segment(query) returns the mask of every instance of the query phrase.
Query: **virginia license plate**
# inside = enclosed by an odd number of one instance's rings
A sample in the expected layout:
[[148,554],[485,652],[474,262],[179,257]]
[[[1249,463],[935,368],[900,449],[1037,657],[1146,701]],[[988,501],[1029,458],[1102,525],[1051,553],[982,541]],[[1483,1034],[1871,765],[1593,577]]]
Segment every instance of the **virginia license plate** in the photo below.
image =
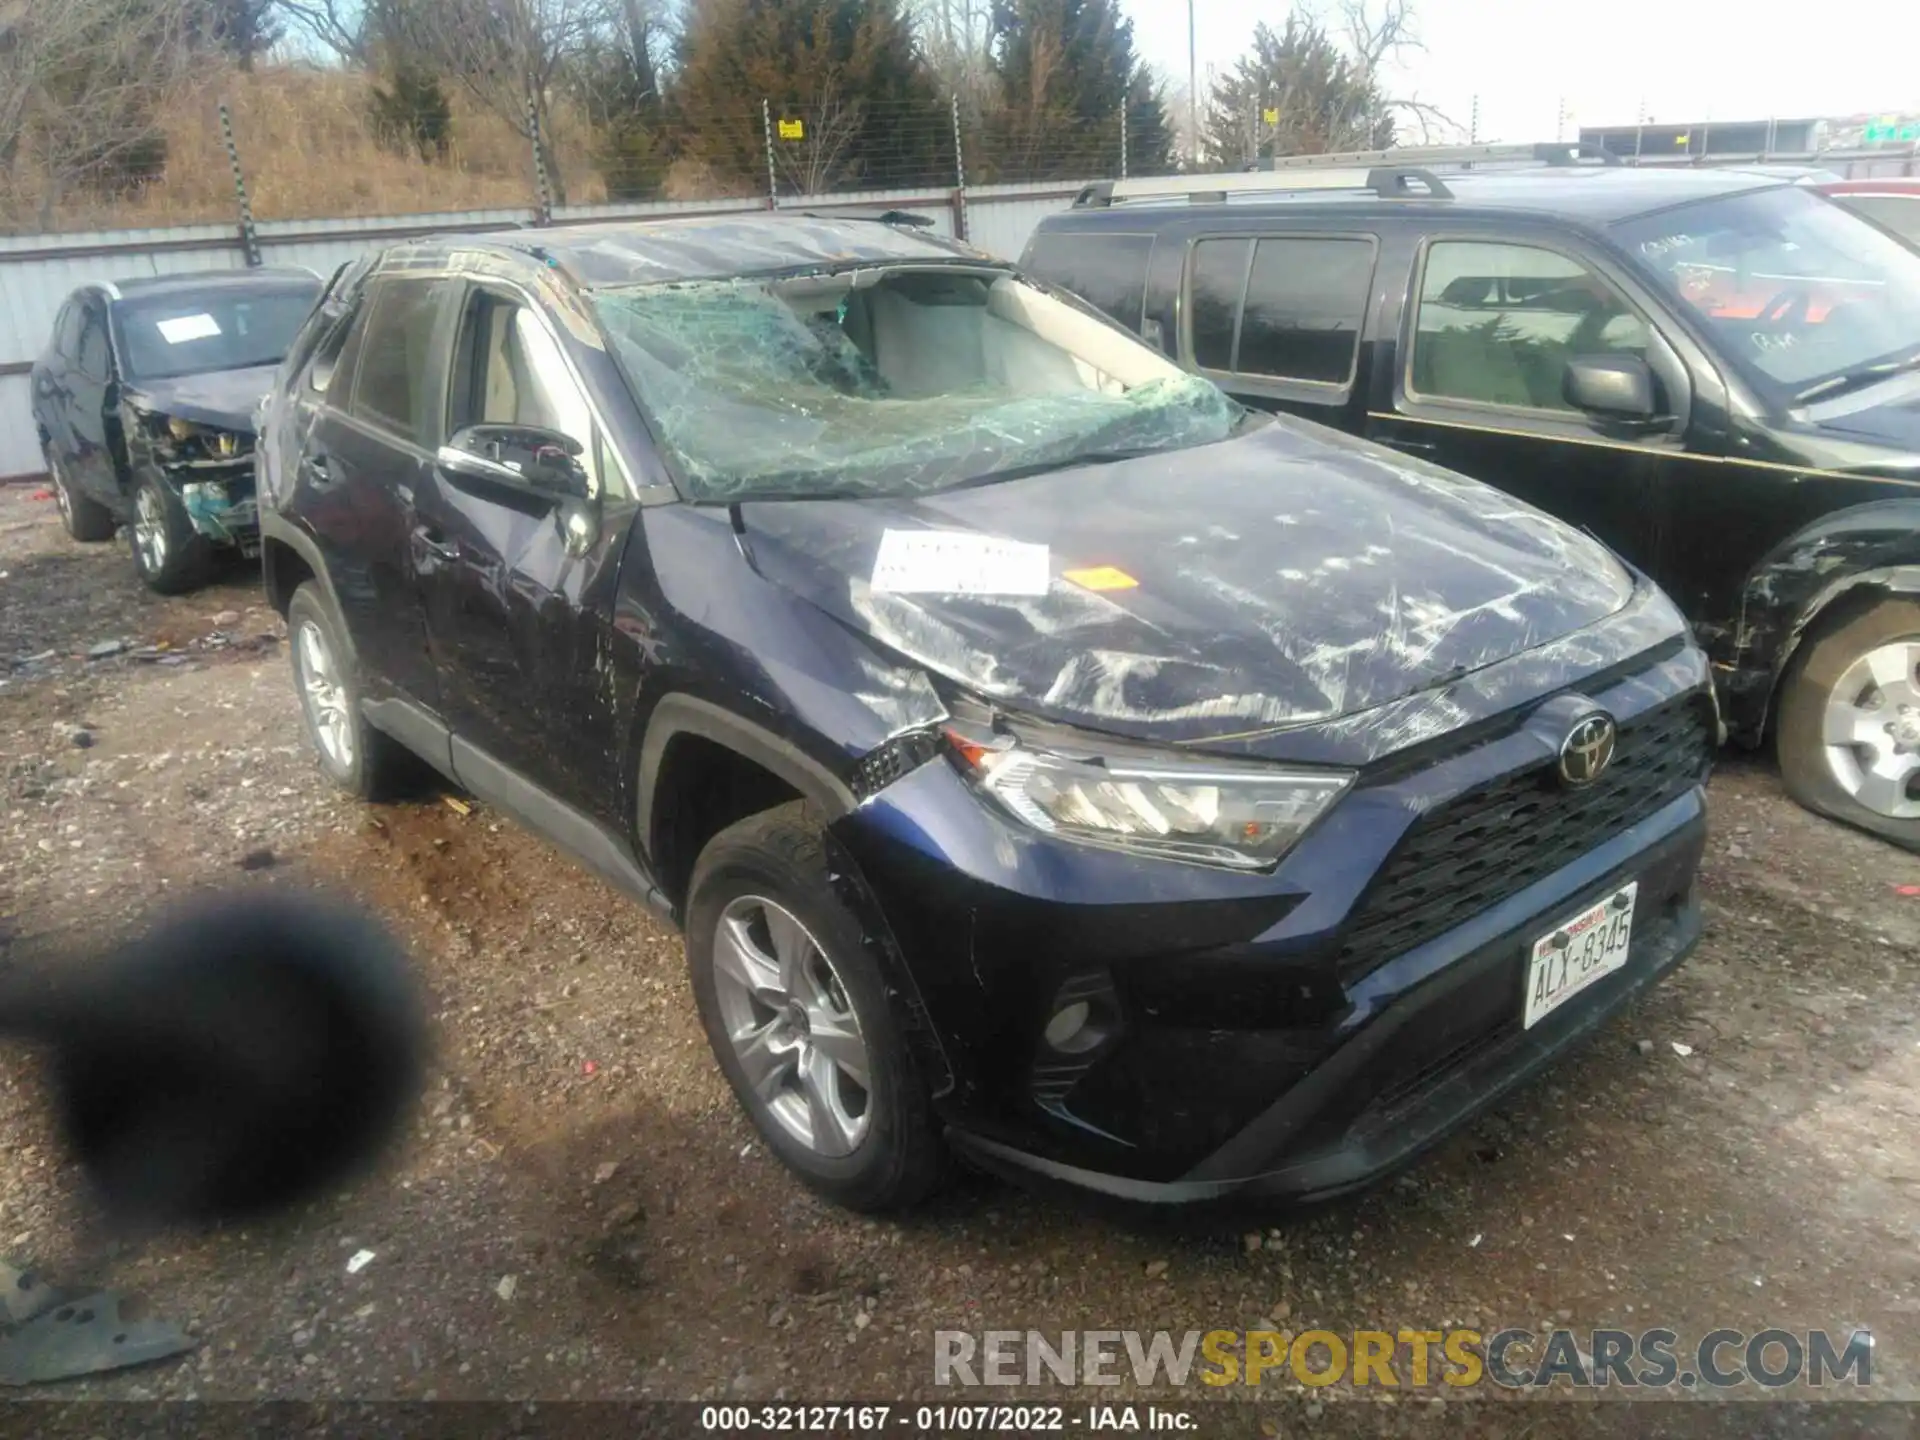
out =
[[1628,957],[1638,882],[1632,882],[1539,938],[1532,945],[1526,983],[1523,1028],[1529,1028],[1604,976],[1623,967]]

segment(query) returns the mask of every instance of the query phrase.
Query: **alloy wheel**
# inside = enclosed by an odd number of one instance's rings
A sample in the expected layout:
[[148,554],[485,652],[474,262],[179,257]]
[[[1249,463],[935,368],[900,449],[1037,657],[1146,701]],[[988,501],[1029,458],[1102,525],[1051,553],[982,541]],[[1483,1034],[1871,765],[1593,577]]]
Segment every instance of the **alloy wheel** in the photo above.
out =
[[350,771],[354,757],[354,743],[346,687],[321,627],[309,620],[301,624],[295,640],[302,697],[314,735],[327,758],[341,771]]
[[713,951],[716,996],[723,1025],[752,1091],[777,1124],[792,1138],[824,1158],[849,1156],[868,1134],[872,1112],[869,1052],[844,984],[823,948],[791,912],[765,896],[743,895],[730,902],[719,918]]
[[1896,819],[1920,819],[1920,636],[1887,642],[1864,653],[1847,668],[1827,698],[1822,731],[1828,767],[1837,785],[1858,803],[1880,815]]
[[149,485],[141,488],[137,494],[134,539],[142,568],[149,574],[158,574],[164,567],[168,555],[167,518],[162,499]]

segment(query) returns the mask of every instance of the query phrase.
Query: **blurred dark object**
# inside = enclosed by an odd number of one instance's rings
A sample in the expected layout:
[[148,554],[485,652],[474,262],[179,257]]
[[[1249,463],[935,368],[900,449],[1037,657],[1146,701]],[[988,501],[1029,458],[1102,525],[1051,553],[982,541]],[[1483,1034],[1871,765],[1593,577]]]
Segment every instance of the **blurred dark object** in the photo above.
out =
[[425,1058],[425,1022],[403,953],[389,933],[352,907],[311,897],[271,893],[202,903],[162,921],[144,938],[96,963],[73,963],[55,975],[15,978],[0,990],[0,1027],[47,1047],[61,1125],[111,1221],[124,1226],[204,1225],[259,1217],[345,1182],[376,1160],[417,1093]]

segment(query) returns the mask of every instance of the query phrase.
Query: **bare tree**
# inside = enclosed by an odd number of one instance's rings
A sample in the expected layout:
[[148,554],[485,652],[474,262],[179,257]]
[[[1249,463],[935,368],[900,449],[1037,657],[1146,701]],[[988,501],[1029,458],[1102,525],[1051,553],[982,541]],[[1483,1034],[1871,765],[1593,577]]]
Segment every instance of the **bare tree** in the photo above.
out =
[[31,214],[39,228],[51,230],[60,201],[75,189],[126,190],[158,175],[165,161],[165,141],[154,120],[159,103],[191,72],[199,29],[191,0],[65,0],[57,5],[35,0],[0,0],[0,167],[5,183],[0,199],[9,225],[19,225]]
[[1426,54],[1426,46],[1418,28],[1414,0],[1337,0],[1327,28],[1337,29],[1355,66],[1379,99],[1380,106],[1395,118],[1397,131],[1416,128],[1422,145],[1460,138],[1464,128],[1439,109],[1413,95],[1394,95],[1384,72],[1403,62],[1406,56]]
[[992,8],[990,0],[912,0],[909,10],[921,49],[944,92],[957,97],[968,116],[979,116],[992,96]]
[[342,61],[354,65],[366,65],[369,61],[369,28],[367,24],[368,7],[363,0],[277,0],[278,8],[287,18],[292,28],[329,49]]
[[858,163],[851,153],[866,125],[862,107],[857,101],[848,99],[835,79],[825,80],[812,99],[800,107],[804,134],[799,140],[778,139],[773,145],[777,172],[802,195],[825,193],[843,179],[850,162]]
[[557,203],[566,203],[565,180],[554,149],[555,100],[571,62],[590,54],[609,28],[623,20],[615,0],[409,0],[403,8],[409,39],[418,53],[432,58],[440,69],[457,80],[475,100],[531,142],[535,141]]

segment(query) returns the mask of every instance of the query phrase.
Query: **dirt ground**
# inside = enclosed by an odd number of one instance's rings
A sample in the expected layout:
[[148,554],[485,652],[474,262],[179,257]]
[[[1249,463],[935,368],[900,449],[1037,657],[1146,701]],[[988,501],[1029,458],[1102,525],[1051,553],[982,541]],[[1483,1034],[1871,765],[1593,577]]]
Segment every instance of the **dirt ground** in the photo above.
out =
[[[276,1227],[123,1244],[90,1229],[23,1056],[0,1063],[0,1254],[61,1284],[102,1283],[137,1292],[199,1340],[184,1358],[56,1388],[49,1393],[129,1398],[957,1398],[933,1385],[934,1330],[1547,1327],[1873,1329],[1875,1393],[1920,1399],[1920,890],[1915,858],[1799,811],[1765,763],[1728,757],[1712,785],[1708,937],[1690,964],[1577,1056],[1381,1192],[1307,1215],[1142,1213],[969,1177],[922,1215],[887,1223],[837,1213],[788,1180],[735,1109],[696,1022],[677,937],[543,844],[478,806],[462,814],[439,794],[394,808],[364,809],[329,792],[303,749],[279,624],[245,567],[195,597],[162,601],[137,587],[123,543],[81,548],[61,535],[54,506],[25,487],[0,488],[0,949],[5,962],[102,946],[177,896],[210,886],[320,885],[360,897],[407,939],[434,1000],[437,1064],[403,1148],[384,1172]],[[1307,1413],[1355,1396],[1332,1386]]]

